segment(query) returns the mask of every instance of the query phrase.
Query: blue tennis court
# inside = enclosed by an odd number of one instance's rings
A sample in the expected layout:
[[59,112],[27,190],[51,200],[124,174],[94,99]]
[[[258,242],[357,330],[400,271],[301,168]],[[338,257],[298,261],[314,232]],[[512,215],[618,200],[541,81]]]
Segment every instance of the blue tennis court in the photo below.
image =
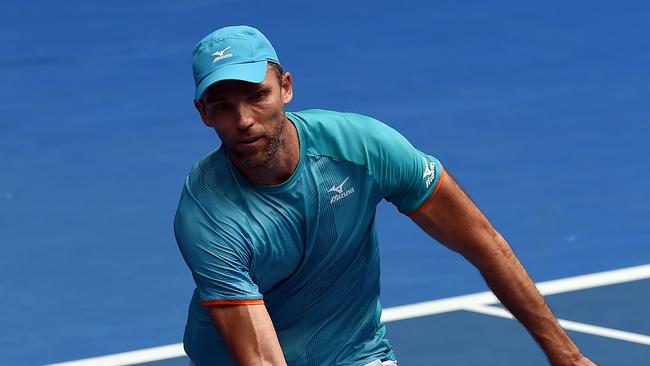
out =
[[[494,299],[490,293],[484,292],[384,309],[384,320],[388,326],[388,332],[402,363],[413,365],[474,365],[478,364],[495,365],[546,364],[545,356],[520,325],[513,320]],[[647,305],[640,301],[639,294],[647,293],[650,288],[650,265],[640,266],[546,282],[537,284],[560,321],[585,353],[603,365],[646,365],[650,360],[650,323],[643,320]],[[167,346],[58,364],[71,366],[94,365],[186,366],[190,362],[183,354],[181,344]],[[431,330],[441,330],[444,334],[436,334]]]
[[[219,26],[248,23],[261,29],[272,41],[285,68],[293,74],[295,96],[287,110],[321,108],[369,114],[395,127],[419,148],[439,158],[509,242],[554,311],[585,354],[601,365],[650,365],[650,322],[646,311],[650,286],[650,171],[648,167],[650,122],[650,3],[550,2],[535,4],[516,2],[394,2],[260,3],[252,1],[117,1],[110,2],[74,1],[59,3],[36,1],[6,3],[0,15],[0,199],[0,365],[64,364],[90,365],[187,365],[180,348],[193,281],[177,249],[171,225],[184,178],[194,162],[220,144],[214,133],[203,126],[194,108],[190,53],[197,40]],[[376,218],[382,258],[382,302],[389,335],[401,365],[545,365],[545,357],[521,325],[507,317],[472,266],[425,235],[390,204],[381,203]]]

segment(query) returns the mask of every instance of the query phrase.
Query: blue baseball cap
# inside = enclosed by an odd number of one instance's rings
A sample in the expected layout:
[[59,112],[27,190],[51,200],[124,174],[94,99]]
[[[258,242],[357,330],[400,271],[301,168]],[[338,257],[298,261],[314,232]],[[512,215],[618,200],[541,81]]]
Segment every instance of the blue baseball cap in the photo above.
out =
[[229,26],[217,30],[204,37],[194,48],[192,54],[192,66],[196,89],[195,96],[197,101],[210,85],[223,80],[241,80],[254,83],[261,83],[265,78],[268,60],[279,64],[277,54],[268,39],[257,29],[247,26]]

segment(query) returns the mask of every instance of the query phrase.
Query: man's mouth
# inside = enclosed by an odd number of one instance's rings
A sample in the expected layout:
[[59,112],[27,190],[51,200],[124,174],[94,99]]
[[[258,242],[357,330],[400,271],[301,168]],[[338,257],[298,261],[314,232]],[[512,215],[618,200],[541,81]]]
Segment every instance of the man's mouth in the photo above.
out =
[[238,143],[244,145],[251,145],[253,144],[262,138],[262,136],[253,136],[255,137],[250,137],[239,140]]

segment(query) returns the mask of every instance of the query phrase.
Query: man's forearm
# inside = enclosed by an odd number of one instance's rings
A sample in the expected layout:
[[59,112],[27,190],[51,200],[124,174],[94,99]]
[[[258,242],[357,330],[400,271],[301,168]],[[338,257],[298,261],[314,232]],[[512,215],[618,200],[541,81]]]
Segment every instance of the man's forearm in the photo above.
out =
[[411,218],[430,235],[446,246],[462,255],[480,270],[487,283],[500,300],[527,329],[544,350],[553,366],[573,365],[571,366],[594,365],[591,361],[583,357],[577,347],[560,326],[508,244],[460,187],[449,173],[435,197],[426,205],[410,214]]
[[233,359],[237,365],[246,366],[253,365],[286,366],[286,362],[272,322],[264,305],[259,304],[255,305],[230,305],[212,306],[209,311],[214,324],[225,343]]
[[553,365],[568,365],[581,358],[581,353],[577,347],[559,324],[532,281],[504,238],[495,232],[495,239],[498,243],[499,251],[486,256],[477,267],[488,285],[501,302],[526,328],[544,350]]

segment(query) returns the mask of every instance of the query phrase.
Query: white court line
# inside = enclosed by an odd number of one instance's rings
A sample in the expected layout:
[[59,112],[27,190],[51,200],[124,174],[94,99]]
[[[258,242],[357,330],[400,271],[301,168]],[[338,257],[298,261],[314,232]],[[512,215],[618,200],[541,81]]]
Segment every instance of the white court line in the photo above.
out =
[[[536,284],[542,295],[556,294],[650,278],[650,264],[637,266],[543,282]],[[499,303],[491,291],[477,293],[389,308],[383,309],[382,322],[388,322],[466,309],[473,306]],[[127,366],[147,362],[151,362],[185,356],[181,343],[110,355],[48,365],[49,366]]]
[[[542,295],[549,295],[580,290],[643,279],[650,278],[650,264],[596,273],[537,283],[536,285]],[[478,305],[497,304],[498,300],[491,291],[484,292],[412,304],[388,308],[383,311],[382,321],[387,322],[460,310],[469,305]]]
[[[561,326],[565,329],[588,334],[594,335],[647,345],[650,345],[650,336],[603,327],[577,322],[562,319],[558,319]],[[482,305],[471,305],[464,308],[464,310],[510,319],[514,319],[513,315],[505,309]]]
[[49,365],[53,366],[124,366],[156,361],[186,356],[182,343],[144,349],[135,351],[121,353],[98,357],[84,359]]

